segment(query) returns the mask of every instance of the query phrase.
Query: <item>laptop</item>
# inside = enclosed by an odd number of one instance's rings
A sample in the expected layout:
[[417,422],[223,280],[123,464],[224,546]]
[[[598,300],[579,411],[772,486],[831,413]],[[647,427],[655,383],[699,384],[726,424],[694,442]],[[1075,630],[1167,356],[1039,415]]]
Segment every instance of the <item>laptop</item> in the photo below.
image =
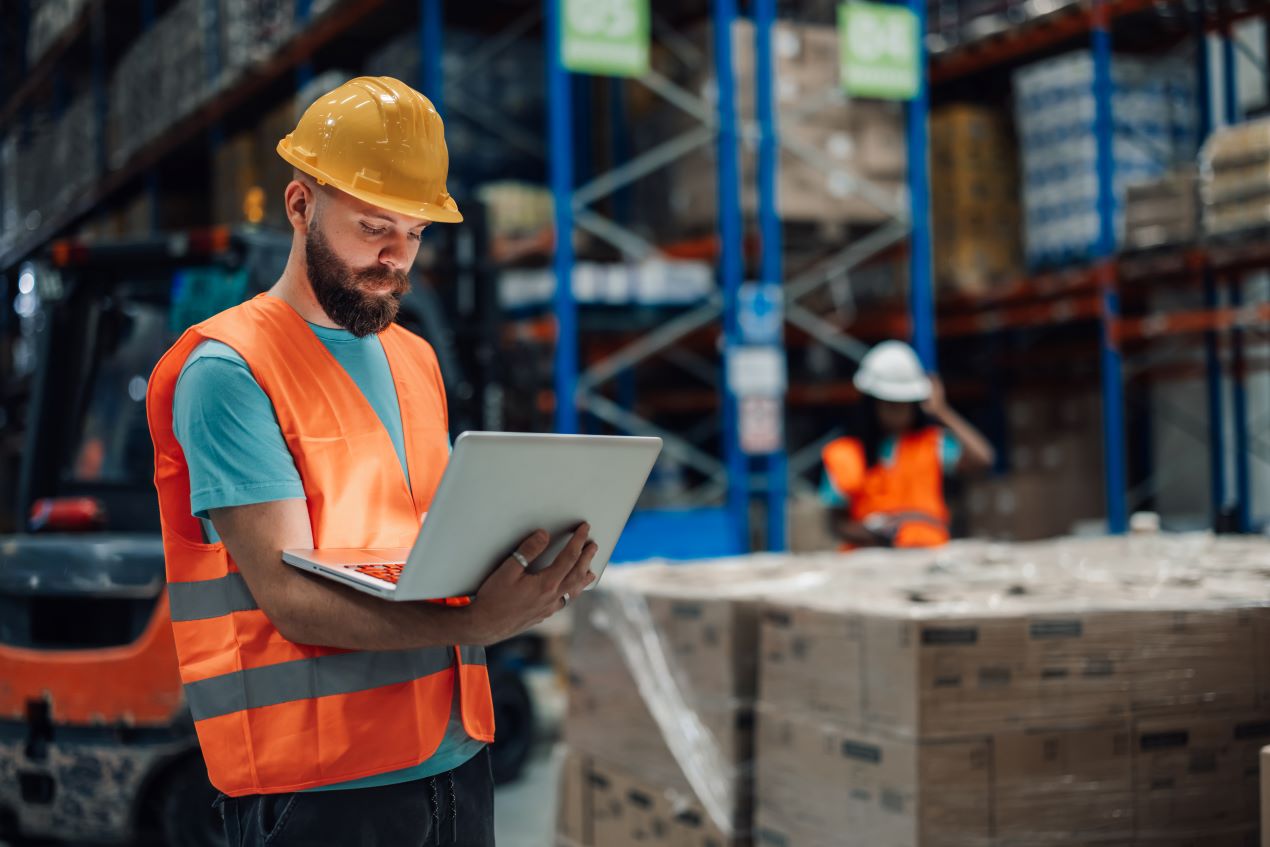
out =
[[284,549],[283,561],[388,600],[413,601],[474,595],[485,580],[535,529],[546,529],[552,540],[546,552],[529,566],[533,572],[549,566],[579,524],[587,522],[598,549],[590,568],[599,580],[661,450],[661,438],[474,432],[465,432],[456,440],[449,462],[412,548],[362,549]]

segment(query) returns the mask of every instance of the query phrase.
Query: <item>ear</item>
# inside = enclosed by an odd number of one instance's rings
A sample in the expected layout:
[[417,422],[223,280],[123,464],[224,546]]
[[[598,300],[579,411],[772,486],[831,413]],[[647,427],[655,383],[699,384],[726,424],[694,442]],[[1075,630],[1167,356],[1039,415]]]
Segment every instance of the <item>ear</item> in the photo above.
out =
[[285,189],[284,200],[287,217],[293,228],[298,234],[305,235],[311,225],[315,215],[317,198],[311,186],[301,180],[296,179],[291,181]]

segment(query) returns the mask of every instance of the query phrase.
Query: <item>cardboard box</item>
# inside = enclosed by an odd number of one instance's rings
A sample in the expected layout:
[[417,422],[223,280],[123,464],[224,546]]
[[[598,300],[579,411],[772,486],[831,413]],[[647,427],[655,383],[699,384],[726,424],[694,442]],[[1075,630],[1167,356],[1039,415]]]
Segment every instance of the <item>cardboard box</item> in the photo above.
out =
[[763,706],[758,715],[756,843],[815,845],[886,845],[890,847],[929,847],[933,845],[1001,844],[1130,843],[1134,832],[1130,734],[1127,722],[1086,727],[1000,732],[990,735],[924,742],[882,731],[841,726]]
[[758,616],[761,598],[777,591],[793,571],[781,566],[768,569],[719,565],[708,567],[656,567],[624,569],[621,580],[605,578],[621,592],[591,591],[575,605],[575,625],[569,660],[569,707],[564,736],[571,747],[601,760],[620,763],[626,772],[649,784],[691,795],[694,786],[684,770],[703,769],[720,785],[723,802],[739,825],[748,820],[753,733],[753,700],[757,686]]
[[566,749],[560,771],[557,822],[557,847],[585,847],[593,843],[590,816],[590,769],[588,760],[583,756],[571,750]]
[[761,625],[760,684],[759,695],[764,704],[796,711],[807,711],[843,723],[859,723],[863,716],[863,692],[860,682],[865,657],[860,617],[834,611],[789,605],[767,610]]
[[962,614],[924,618],[923,607],[930,599],[919,595],[909,606],[894,602],[872,613],[801,600],[772,602],[761,627],[760,696],[764,703],[838,723],[859,723],[927,739],[1065,722],[1098,722],[1128,717],[1135,673],[1144,669],[1134,661],[1133,616],[1113,611],[1060,615],[1038,612],[1021,602],[1016,612],[980,617]]
[[1259,614],[1249,609],[1223,608],[1189,611],[1139,612],[1133,618],[1134,653],[1129,668],[1132,681],[1131,708],[1136,715],[1191,714],[1199,710],[1248,711],[1257,706],[1258,682],[1254,676]]
[[591,765],[589,799],[592,811],[593,828],[589,845],[593,847],[732,847],[740,844],[740,836],[725,833],[712,823],[700,805],[689,795],[634,777],[623,768],[595,759]]
[[1134,728],[1134,786],[1139,838],[1192,837],[1205,833],[1227,831],[1236,833],[1255,825],[1259,815],[1259,752],[1270,737],[1270,714],[1254,713],[1217,715],[1202,713],[1138,720]]

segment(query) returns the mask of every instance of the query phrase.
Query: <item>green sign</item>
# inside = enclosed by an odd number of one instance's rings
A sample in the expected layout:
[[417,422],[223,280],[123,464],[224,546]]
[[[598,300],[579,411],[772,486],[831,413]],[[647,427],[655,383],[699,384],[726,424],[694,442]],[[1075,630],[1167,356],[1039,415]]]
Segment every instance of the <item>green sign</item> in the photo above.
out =
[[562,62],[570,71],[609,76],[640,77],[649,69],[650,29],[649,0],[562,0],[563,7],[561,40]]
[[920,47],[916,16],[909,9],[894,5],[860,2],[852,2],[839,6],[839,25],[841,80],[843,87],[849,94],[883,99],[904,100],[915,97],[919,89]]

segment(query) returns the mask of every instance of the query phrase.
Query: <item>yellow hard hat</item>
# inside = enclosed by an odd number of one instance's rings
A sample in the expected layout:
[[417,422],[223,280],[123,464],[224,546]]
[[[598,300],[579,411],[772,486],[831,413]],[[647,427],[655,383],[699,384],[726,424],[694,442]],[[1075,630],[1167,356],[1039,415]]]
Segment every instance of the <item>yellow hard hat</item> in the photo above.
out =
[[285,161],[318,180],[373,205],[397,213],[434,222],[455,223],[463,220],[456,203],[447,191],[448,153],[444,138],[444,124],[431,102],[413,88],[391,77],[357,77],[327,93],[305,111],[294,130],[279,142],[276,150]]

